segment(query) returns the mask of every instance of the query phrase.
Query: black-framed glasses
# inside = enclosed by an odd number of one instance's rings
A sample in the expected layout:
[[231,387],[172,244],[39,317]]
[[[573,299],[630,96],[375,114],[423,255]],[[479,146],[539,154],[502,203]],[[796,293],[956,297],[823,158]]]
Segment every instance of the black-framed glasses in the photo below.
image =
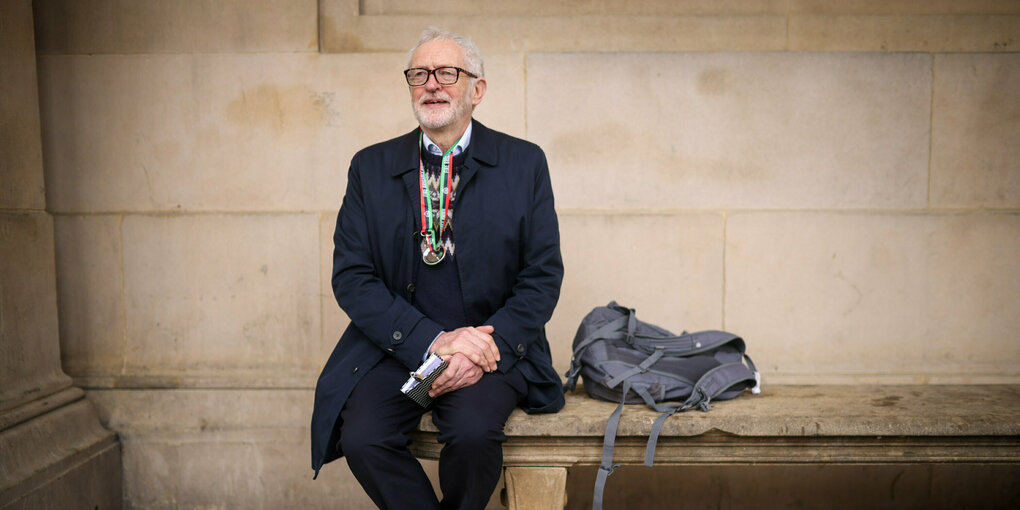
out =
[[404,75],[409,86],[423,86],[428,80],[430,75],[435,76],[437,82],[441,85],[454,85],[458,80],[460,72],[476,79],[478,76],[468,71],[458,67],[446,66],[431,70],[423,68],[411,68],[404,71]]

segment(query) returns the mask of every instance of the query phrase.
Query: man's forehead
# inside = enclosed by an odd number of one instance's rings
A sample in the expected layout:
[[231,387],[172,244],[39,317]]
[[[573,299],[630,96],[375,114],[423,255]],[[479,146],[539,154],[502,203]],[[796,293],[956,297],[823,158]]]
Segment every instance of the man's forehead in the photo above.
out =
[[415,66],[426,64],[463,66],[464,62],[464,57],[462,48],[454,41],[447,39],[436,39],[431,41],[427,42],[416,49],[412,57],[412,65]]

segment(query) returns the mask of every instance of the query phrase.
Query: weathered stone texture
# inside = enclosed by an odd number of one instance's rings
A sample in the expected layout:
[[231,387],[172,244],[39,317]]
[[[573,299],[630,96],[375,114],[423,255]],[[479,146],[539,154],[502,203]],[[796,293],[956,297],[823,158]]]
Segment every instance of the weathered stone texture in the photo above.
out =
[[125,372],[131,374],[173,375],[185,378],[190,374],[217,374],[226,378],[248,373],[271,377],[301,374],[318,366],[320,327],[319,305],[318,214],[286,215],[214,215],[128,216],[123,219],[124,292],[126,325]]
[[60,323],[61,354],[64,370],[74,377],[93,373],[109,374],[121,372],[124,360],[124,329],[125,325],[123,292],[122,249],[120,232],[121,220],[119,216],[98,215],[94,216],[56,216],[55,221],[55,235],[57,270],[57,292]]
[[440,25],[449,30],[466,35],[488,51],[554,51],[577,52],[646,51],[712,51],[783,50],[786,42],[786,19],[777,15],[757,16],[665,16],[647,15],[624,17],[609,15],[575,16],[508,16],[504,17],[445,15],[379,16],[352,16],[337,13],[329,4],[324,4],[320,18],[322,51],[330,52],[396,51],[411,46],[424,26]]
[[82,399],[78,390],[79,400],[0,431],[0,504],[4,510],[27,508],[68,508],[71,504],[86,503],[83,507],[90,507],[103,502],[103,508],[119,508],[120,476],[119,449],[115,435],[101,426],[94,409],[90,403]]
[[913,54],[879,55],[813,54],[661,54],[583,55],[541,54],[528,56],[528,135],[548,152],[559,208],[911,208],[926,205],[931,56]]
[[610,215],[561,213],[559,219],[565,274],[559,303],[547,328],[554,363],[558,372],[564,373],[569,365],[574,335],[583,316],[596,306],[602,306],[613,300],[637,310],[641,318],[677,332],[683,330],[716,329],[721,326],[723,239],[723,217],[710,213]]
[[53,251],[53,219],[43,212],[0,212],[0,276],[0,375],[0,412],[29,401],[42,397],[70,384],[70,379],[61,371],[58,338],[55,270]]
[[932,140],[931,205],[935,207],[960,208],[1020,208],[1020,94],[1020,54],[998,55],[947,54],[935,56]]
[[43,209],[45,205],[44,186],[42,176],[42,161],[35,54],[31,24],[19,22],[31,19],[31,5],[27,0],[6,1],[0,10],[0,87],[0,209]]
[[1020,348],[1014,336],[1020,325],[1017,314],[1003,311],[1020,309],[1020,259],[1014,256],[1020,249],[1020,216],[1013,214],[936,214],[912,215],[829,213],[733,213],[727,223],[725,328],[743,335],[762,372],[819,382],[839,380],[889,382],[1007,382],[1013,378]]
[[[361,15],[403,15],[426,14],[491,16],[511,15],[515,16],[534,15],[584,15],[603,14],[626,15],[737,14],[743,15],[762,14],[820,13],[837,14],[884,14],[921,13],[929,14],[1004,13],[1020,13],[1020,7],[1013,0],[970,0],[963,2],[956,0],[844,0],[837,2],[829,0],[781,0],[777,1],[715,0],[647,0],[640,2],[625,0],[596,0],[553,2],[541,0],[519,0],[512,2],[497,0],[446,0],[426,5],[400,0],[365,0],[358,2]],[[325,4],[351,5],[352,0],[322,0]]]
[[867,0],[836,2],[820,0],[797,0],[770,2],[710,1],[705,0],[632,2],[609,0],[578,2],[543,2],[539,0],[512,2],[454,0],[423,5],[389,0],[323,0],[320,21],[322,51],[339,52],[395,50],[406,44],[401,41],[428,25],[440,25],[471,36],[484,47],[523,51],[612,52],[649,51],[979,51],[1016,51],[1020,25],[1020,6],[1008,0],[993,0],[968,2],[907,0],[886,2]]
[[875,15],[799,15],[790,17],[788,49],[794,51],[859,51],[990,52],[1001,51],[1016,52],[1020,43],[1020,15],[930,15],[904,14],[883,16]]
[[334,508],[369,509],[374,507],[355,480],[342,460],[328,465],[314,482],[310,465],[308,425],[310,421],[312,390],[241,390],[99,390],[90,392],[90,398],[95,402],[105,423],[118,431],[124,443],[125,506],[129,508],[200,508],[217,507],[263,509],[292,508]]
[[[39,59],[49,204],[52,210],[63,212],[158,211],[263,211],[326,210],[338,207],[351,155],[365,146],[405,133],[416,127],[402,75],[407,54],[311,56],[307,55],[53,56]],[[520,55],[494,55],[491,59],[490,93],[478,110],[478,118],[520,137],[524,135],[524,92],[523,63]]]
[[44,0],[34,2],[36,13],[37,46],[40,54],[125,54],[136,53],[317,51],[317,0],[204,0],[183,2],[175,0]]

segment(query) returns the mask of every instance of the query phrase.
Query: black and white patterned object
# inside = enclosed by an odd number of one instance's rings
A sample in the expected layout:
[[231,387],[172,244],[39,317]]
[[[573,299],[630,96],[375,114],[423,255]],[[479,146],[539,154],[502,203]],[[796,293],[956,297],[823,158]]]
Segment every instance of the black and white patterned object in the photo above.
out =
[[428,395],[434,381],[443,371],[449,364],[436,354],[431,354],[411,375],[401,388],[401,392],[423,407],[429,406],[434,399]]

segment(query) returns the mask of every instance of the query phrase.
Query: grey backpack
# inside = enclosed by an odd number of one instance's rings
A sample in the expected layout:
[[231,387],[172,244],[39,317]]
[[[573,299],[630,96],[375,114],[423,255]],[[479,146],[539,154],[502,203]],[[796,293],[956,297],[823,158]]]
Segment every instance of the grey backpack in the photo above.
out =
[[657,326],[638,320],[633,309],[626,308],[613,301],[606,306],[594,308],[582,321],[573,342],[573,354],[564,391],[574,391],[579,375],[584,381],[584,388],[592,398],[620,403],[607,422],[601,464],[596,479],[593,508],[600,510],[606,479],[617,466],[612,464],[616,432],[624,404],[642,402],[661,413],[653,425],[646,449],[645,466],[652,466],[657,439],[665,420],[674,413],[696,407],[708,412],[712,400],[732,399],[749,388],[754,393],[759,393],[760,377],[752,361],[745,353],[745,343],[740,337],[723,331],[706,331],[676,335]]

